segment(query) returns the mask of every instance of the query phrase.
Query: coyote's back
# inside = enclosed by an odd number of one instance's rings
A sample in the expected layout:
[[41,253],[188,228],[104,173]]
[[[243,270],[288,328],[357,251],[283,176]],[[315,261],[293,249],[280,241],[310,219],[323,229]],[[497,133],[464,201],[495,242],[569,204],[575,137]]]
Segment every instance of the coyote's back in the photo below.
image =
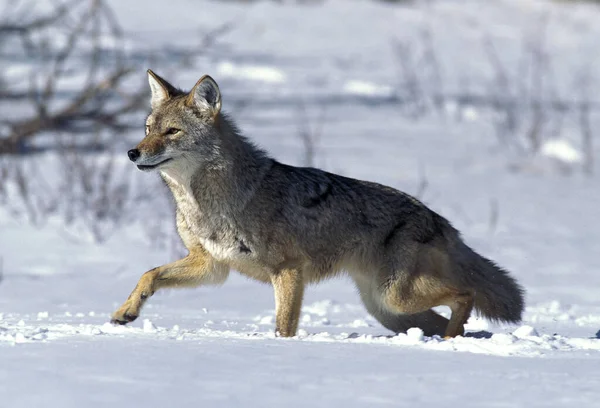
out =
[[[473,307],[492,320],[515,322],[520,320],[523,307],[523,290],[508,273],[469,248],[449,222],[414,198],[391,187],[353,179],[311,168],[299,168],[279,163],[242,136],[229,118],[221,112],[221,95],[214,79],[204,76],[189,93],[182,92],[149,70],[153,109],[147,121],[146,136],[137,147],[127,153],[141,170],[158,170],[172,192],[177,204],[176,216],[178,232],[190,253],[186,258],[144,273],[132,295],[114,315],[113,322],[124,323],[135,319],[147,298],[160,288],[225,282],[231,267],[250,277],[273,285],[276,299],[276,330],[282,336],[292,336],[296,332],[305,285],[342,273],[348,273],[354,281],[365,306],[386,328],[399,332],[418,325],[428,334],[460,335]],[[448,305],[453,313],[449,321],[430,309],[440,305]]]

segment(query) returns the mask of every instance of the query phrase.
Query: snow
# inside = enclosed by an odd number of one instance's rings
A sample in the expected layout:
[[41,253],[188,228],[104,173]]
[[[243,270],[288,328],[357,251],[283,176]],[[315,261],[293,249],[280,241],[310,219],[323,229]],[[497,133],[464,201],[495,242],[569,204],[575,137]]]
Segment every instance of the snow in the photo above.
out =
[[560,139],[553,139],[545,142],[541,150],[542,154],[554,158],[570,163],[575,163],[580,162],[582,158],[580,153],[566,140]]
[[379,85],[371,82],[358,80],[350,80],[344,84],[343,88],[345,92],[352,94],[367,96],[382,95],[388,95],[392,93],[391,87]]
[[[207,321],[201,329],[183,329],[178,325],[174,325],[170,328],[157,326],[149,319],[144,319],[140,328],[133,326],[116,326],[106,322],[102,324],[75,323],[67,324],[62,323],[46,324],[37,322],[27,323],[22,320],[14,324],[7,322],[2,327],[0,341],[10,344],[25,343],[34,343],[38,341],[77,340],[97,336],[165,341],[167,348],[170,340],[197,342],[201,342],[208,338],[241,340],[274,339],[280,341],[329,343],[340,344],[354,344],[365,343],[375,345],[381,345],[403,349],[409,346],[425,350],[453,351],[488,355],[537,357],[545,355],[549,352],[573,352],[589,350],[600,351],[600,345],[597,339],[570,338],[559,335],[538,334],[535,328],[525,325],[518,328],[511,333],[495,333],[473,332],[465,337],[445,339],[438,336],[426,337],[421,329],[415,327],[395,336],[387,335],[361,334],[355,331],[334,333],[323,331],[311,333],[304,329],[300,329],[297,336],[291,339],[276,339],[274,332],[267,327],[256,328],[252,331],[239,331],[221,328],[211,328],[216,325]],[[356,327],[351,323],[343,328]],[[303,326],[316,327],[315,325],[307,325],[304,321]],[[229,322],[221,322],[226,327]],[[85,321],[82,315],[80,321]]]
[[285,73],[275,68],[267,66],[245,65],[237,65],[230,62],[222,62],[216,67],[217,74],[221,77],[231,77],[241,79],[245,79],[270,83],[280,83],[285,82],[286,78]]
[[[110,315],[126,298],[144,271],[177,258],[178,248],[154,245],[149,235],[172,224],[172,209],[163,201],[140,200],[105,241],[97,244],[81,224],[66,226],[62,218],[54,215],[41,225],[33,225],[23,216],[0,207],[0,407],[96,407],[133,405],[284,406],[292,407],[433,406],[459,404],[464,407],[500,406],[555,407],[594,406],[600,398],[600,297],[600,230],[595,225],[600,215],[598,178],[584,175],[576,122],[567,118],[564,131],[543,141],[539,157],[523,156],[503,147],[495,135],[491,115],[480,107],[448,100],[441,110],[410,116],[394,100],[401,93],[400,66],[390,44],[395,40],[418,41],[425,29],[431,30],[448,94],[460,90],[466,78],[472,90],[485,89],[494,73],[483,51],[482,40],[491,36],[504,63],[516,68],[524,39],[543,15],[549,18],[548,38],[558,93],[575,98],[572,72],[587,64],[597,72],[600,9],[588,4],[569,5],[530,0],[412,2],[401,6],[382,2],[329,0],[322,4],[230,3],[170,0],[167,19],[162,2],[111,2],[126,27],[128,46],[139,50],[197,43],[199,34],[230,20],[237,24],[221,41],[223,47],[196,58],[192,65],[167,78],[188,89],[204,74],[211,74],[223,90],[223,109],[232,111],[244,133],[284,162],[302,165],[303,153],[300,121],[307,121],[310,129],[322,128],[314,162],[330,171],[387,184],[416,195],[455,224],[472,247],[506,267],[527,289],[527,306],[521,326],[496,325],[472,315],[464,338],[425,337],[418,327],[394,336],[366,312],[348,278],[332,280],[307,290],[297,338],[275,338],[273,289],[233,274],[223,286],[159,292],[149,300],[139,319],[127,327],[109,325]],[[138,190],[158,196],[157,177],[127,166],[124,146],[117,171],[128,174]],[[60,177],[59,157],[49,153],[26,163],[43,167],[46,181]],[[571,167],[568,175],[551,171],[544,158],[556,159]],[[122,136],[130,146],[144,136],[141,130]],[[29,69],[20,62],[9,72],[16,77]],[[594,116],[591,128],[600,129],[600,119]],[[168,65],[158,65],[155,72],[169,71]],[[600,81],[589,86],[593,94]]]

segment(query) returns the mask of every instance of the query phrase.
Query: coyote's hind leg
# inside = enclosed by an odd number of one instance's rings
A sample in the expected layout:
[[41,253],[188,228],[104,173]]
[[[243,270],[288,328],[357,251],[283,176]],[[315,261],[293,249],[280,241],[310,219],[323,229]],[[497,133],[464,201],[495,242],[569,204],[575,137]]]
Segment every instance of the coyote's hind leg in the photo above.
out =
[[423,312],[434,307],[444,305],[450,307],[452,313],[444,334],[445,337],[453,337],[464,334],[464,325],[468,319],[473,308],[473,296],[468,292],[460,292],[454,288],[446,285],[434,277],[422,275],[408,282],[404,282],[397,280],[388,288],[384,296],[385,304],[389,309],[399,313],[411,314]]
[[445,333],[445,337],[449,338],[464,335],[464,327],[472,311],[474,302],[473,296],[470,293],[456,294],[450,302],[447,302],[452,312],[451,318]]

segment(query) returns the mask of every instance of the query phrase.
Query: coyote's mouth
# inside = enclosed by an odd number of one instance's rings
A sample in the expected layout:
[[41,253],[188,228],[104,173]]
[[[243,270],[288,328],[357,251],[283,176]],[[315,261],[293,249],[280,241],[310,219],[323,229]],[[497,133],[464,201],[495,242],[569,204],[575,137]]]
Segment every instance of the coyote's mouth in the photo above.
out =
[[141,170],[145,171],[154,169],[172,160],[171,158],[168,158],[156,164],[150,165],[137,165],[137,167],[140,171]]

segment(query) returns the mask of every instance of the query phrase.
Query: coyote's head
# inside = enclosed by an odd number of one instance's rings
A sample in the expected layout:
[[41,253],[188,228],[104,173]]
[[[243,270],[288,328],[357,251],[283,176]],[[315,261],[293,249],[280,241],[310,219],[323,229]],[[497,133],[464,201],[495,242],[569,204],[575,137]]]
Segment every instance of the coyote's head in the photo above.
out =
[[151,100],[152,112],[147,118],[145,130],[147,136],[133,149],[128,151],[128,155],[131,161],[135,163],[140,170],[166,169],[187,162],[196,165],[208,164],[218,159],[218,154],[221,141],[219,136],[218,125],[219,114],[221,106],[221,95],[217,84],[210,76],[206,75],[201,78],[188,94],[174,87],[152,71],[148,69],[148,77],[151,90]]

